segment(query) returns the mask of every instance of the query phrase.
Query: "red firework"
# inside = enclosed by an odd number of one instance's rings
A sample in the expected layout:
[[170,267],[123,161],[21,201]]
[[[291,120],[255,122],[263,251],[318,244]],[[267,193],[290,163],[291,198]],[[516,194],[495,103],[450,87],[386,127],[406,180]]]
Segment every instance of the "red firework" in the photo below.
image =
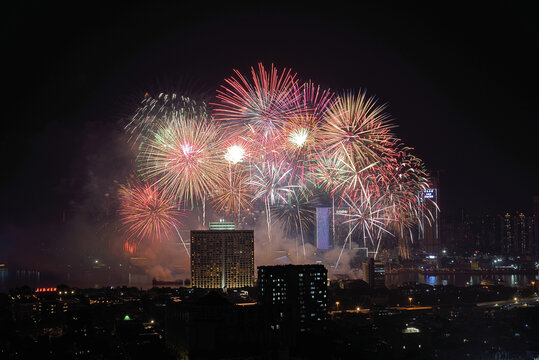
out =
[[[119,210],[120,218],[124,229],[128,236],[128,242],[136,244],[143,240],[148,239],[152,241],[160,241],[164,239],[168,239],[175,227],[181,225],[179,218],[185,215],[183,211],[179,210],[178,205],[172,197],[155,185],[147,183],[141,183],[137,181],[131,184],[121,186],[119,192],[120,202],[121,206]],[[136,248],[132,248],[133,253]]]

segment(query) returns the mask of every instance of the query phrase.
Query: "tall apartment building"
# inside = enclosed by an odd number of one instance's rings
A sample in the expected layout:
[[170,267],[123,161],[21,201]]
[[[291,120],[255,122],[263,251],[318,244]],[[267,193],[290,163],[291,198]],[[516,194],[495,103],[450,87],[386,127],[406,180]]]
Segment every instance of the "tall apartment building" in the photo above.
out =
[[535,229],[536,228],[535,215],[527,216],[523,213],[517,212],[514,216],[507,213],[503,216],[502,237],[504,252],[509,255],[529,255],[536,256],[537,248]]
[[502,221],[502,240],[504,253],[508,254],[512,254],[514,245],[513,236],[511,216],[508,212],[503,216]]
[[490,215],[482,215],[478,216],[467,216],[462,219],[463,231],[460,247],[461,250],[470,251],[480,251],[486,253],[503,254],[504,252],[501,234],[502,234],[502,217]]
[[539,259],[539,196],[534,196],[533,201],[533,209],[534,213],[533,218],[533,223],[531,226],[531,238],[533,239],[532,246],[532,254],[534,255],[535,259]]
[[227,223],[222,221],[217,223],[210,223],[210,230],[191,230],[191,278],[192,286],[198,288],[221,288],[226,289],[231,288],[254,287],[254,230],[235,230],[233,223]]
[[300,332],[310,331],[321,328],[327,318],[328,305],[327,288],[327,270],[323,265],[314,264],[310,265],[290,265],[258,266],[258,282],[259,302],[269,309],[272,315],[274,327],[287,327]]

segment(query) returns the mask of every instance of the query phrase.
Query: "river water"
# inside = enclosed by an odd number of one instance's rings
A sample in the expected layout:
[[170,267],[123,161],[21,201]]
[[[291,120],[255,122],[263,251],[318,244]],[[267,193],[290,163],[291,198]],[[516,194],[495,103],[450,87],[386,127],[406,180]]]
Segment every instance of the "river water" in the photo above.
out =
[[533,275],[512,274],[484,275],[455,274],[435,275],[425,275],[418,272],[405,272],[397,274],[387,274],[385,279],[387,287],[394,287],[402,285],[408,282],[416,282],[431,285],[453,285],[458,287],[485,284],[498,284],[510,287],[521,287],[530,285],[530,282],[539,280],[537,274]]

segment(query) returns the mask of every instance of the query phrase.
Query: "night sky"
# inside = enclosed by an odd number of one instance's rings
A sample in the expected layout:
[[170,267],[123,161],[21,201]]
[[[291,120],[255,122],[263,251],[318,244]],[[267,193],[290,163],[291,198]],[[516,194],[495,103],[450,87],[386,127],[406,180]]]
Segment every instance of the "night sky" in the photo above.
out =
[[120,145],[121,123],[132,114],[145,91],[155,95],[162,91],[186,91],[211,96],[235,68],[245,73],[259,62],[293,69],[301,79],[308,79],[335,91],[364,89],[387,105],[398,127],[395,132],[432,171],[440,170],[442,212],[450,217],[461,212],[474,213],[531,212],[533,195],[539,195],[539,173],[536,123],[539,117],[539,56],[538,7],[527,2],[488,2],[481,6],[447,1],[445,7],[399,1],[398,5],[362,3],[355,9],[332,3],[317,7],[272,3],[248,9],[230,5],[186,5],[182,2],[155,2],[118,5],[96,2],[76,2],[53,5],[33,1],[12,4],[3,10],[3,67],[2,196],[0,262],[22,248],[64,246],[64,242],[77,243],[69,222],[82,216],[106,219],[115,186],[129,171],[130,151]]

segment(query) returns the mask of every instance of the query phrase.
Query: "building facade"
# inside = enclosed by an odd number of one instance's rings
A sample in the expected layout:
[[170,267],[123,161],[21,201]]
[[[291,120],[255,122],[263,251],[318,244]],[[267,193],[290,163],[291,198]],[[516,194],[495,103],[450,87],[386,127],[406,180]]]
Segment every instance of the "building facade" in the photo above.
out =
[[[191,278],[192,286],[198,288],[216,289],[218,288],[227,289],[231,288],[254,287],[254,230],[193,230],[191,233]],[[214,227],[210,222],[210,228],[219,228],[218,226]]]
[[439,197],[439,175],[433,176],[431,178],[431,185],[429,189],[424,190],[422,194],[420,194],[420,198],[426,209],[422,214],[418,227],[418,242],[419,250],[425,253],[436,255],[440,253],[442,245],[441,242],[441,223],[439,207],[440,198]]
[[362,267],[363,273],[363,279],[370,287],[374,289],[381,288],[385,288],[385,268],[384,263],[379,261],[375,261],[373,257],[364,262]]
[[310,265],[288,265],[262,266],[258,267],[258,281],[259,303],[267,307],[273,315],[274,327],[284,327],[302,332],[309,332],[322,327],[327,319],[328,304],[327,289],[327,270],[323,265],[314,264]]
[[318,249],[326,250],[335,248],[336,247],[342,247],[346,240],[347,244],[347,248],[352,249],[352,241],[349,241],[349,235],[352,228],[350,222],[348,222],[350,210],[348,207],[316,207],[316,245]]

